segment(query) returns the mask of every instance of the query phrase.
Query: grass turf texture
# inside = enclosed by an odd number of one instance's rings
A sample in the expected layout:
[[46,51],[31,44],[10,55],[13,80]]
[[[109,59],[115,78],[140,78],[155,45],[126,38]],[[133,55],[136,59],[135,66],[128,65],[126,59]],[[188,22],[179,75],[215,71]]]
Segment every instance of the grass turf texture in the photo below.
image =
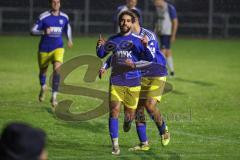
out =
[[[171,134],[171,140],[170,145],[164,148],[161,145],[157,130],[153,122],[148,118],[147,132],[151,146],[151,150],[147,152],[128,152],[128,148],[138,144],[138,140],[134,125],[129,133],[123,133],[122,128],[123,117],[120,118],[120,139],[121,155],[116,157],[111,155],[111,145],[108,130],[108,114],[86,122],[67,122],[58,119],[51,113],[49,99],[50,101],[50,90],[45,102],[39,103],[37,98],[39,91],[37,56],[37,47],[39,38],[35,37],[0,36],[0,130],[7,123],[13,121],[23,121],[45,130],[48,136],[48,143],[47,148],[49,152],[49,159],[53,160],[64,159],[70,160],[79,159],[121,159],[126,160],[141,159],[169,159],[173,160],[186,159],[240,159],[240,82],[240,67],[239,40],[211,40],[179,39],[173,47],[176,72],[176,78],[167,80],[173,85],[174,89],[172,92],[165,95],[159,107],[166,117]],[[73,49],[66,49],[65,56],[65,62],[71,58],[86,54],[95,55],[95,46],[97,38],[77,38],[76,36]],[[92,88],[96,88],[107,92],[108,88],[108,79],[109,73],[101,80],[97,80],[93,83],[87,83],[83,81],[83,74],[87,68],[83,66],[73,71],[66,79],[66,83],[78,86],[86,86]],[[101,101],[96,99],[73,95],[59,94],[59,100],[70,99],[75,101],[70,110],[75,113],[84,112],[97,106]]]

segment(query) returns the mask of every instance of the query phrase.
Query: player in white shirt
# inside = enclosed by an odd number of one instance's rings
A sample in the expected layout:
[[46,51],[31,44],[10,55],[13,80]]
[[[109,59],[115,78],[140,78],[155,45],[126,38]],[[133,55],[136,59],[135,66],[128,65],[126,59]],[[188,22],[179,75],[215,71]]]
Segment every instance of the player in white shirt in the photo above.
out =
[[160,36],[160,47],[162,52],[165,56],[167,60],[167,62],[170,72],[170,76],[174,76],[174,69],[172,53],[171,48],[171,43],[175,41],[176,39],[176,35],[178,26],[178,22],[177,13],[175,7],[171,4],[167,2],[164,0],[154,0],[154,4],[156,8],[157,20],[155,26],[155,30],[156,34]]

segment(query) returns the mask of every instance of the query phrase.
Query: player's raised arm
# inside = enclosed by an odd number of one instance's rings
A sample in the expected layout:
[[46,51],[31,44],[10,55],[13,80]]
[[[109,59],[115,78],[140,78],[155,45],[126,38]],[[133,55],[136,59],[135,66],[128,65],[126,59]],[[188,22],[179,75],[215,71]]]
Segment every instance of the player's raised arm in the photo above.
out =
[[145,48],[146,47],[148,46],[148,40],[146,34],[141,38],[141,41]]
[[99,34],[99,38],[97,42],[97,46],[99,47],[104,45],[105,44],[105,40],[104,39],[102,36],[102,34]]
[[143,54],[144,53],[142,58],[143,60],[150,61],[151,62],[154,58],[154,54],[151,48],[148,44],[149,41],[148,40],[146,35],[144,35],[141,40],[142,43],[144,48],[143,50]]
[[97,56],[100,58],[103,58],[109,53],[104,50],[104,46],[106,42],[104,38],[103,39],[102,34],[99,34],[99,38],[97,42],[96,49]]

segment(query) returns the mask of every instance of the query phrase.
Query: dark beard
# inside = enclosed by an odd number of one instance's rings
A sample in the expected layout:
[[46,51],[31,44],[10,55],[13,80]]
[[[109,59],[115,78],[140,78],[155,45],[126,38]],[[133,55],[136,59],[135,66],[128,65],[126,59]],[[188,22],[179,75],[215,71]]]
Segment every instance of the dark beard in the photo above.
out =
[[122,34],[128,33],[131,29],[132,28],[129,28],[126,30],[123,29],[123,27],[120,27],[121,33]]

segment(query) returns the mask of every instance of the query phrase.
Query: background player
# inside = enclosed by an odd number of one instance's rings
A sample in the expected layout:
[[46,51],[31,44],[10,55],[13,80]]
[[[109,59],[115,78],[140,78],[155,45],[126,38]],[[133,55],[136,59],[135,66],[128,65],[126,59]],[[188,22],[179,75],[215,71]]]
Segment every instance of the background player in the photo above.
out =
[[137,0],[126,0],[126,4],[125,5],[121,5],[118,7],[114,16],[114,23],[115,27],[117,30],[118,33],[120,30],[118,26],[118,18],[120,14],[124,11],[125,11],[129,10],[134,9],[139,13],[140,17],[140,23],[142,23],[142,12],[139,8],[135,7],[137,6]]
[[153,57],[150,51],[147,47],[147,39],[141,39],[136,35],[132,34],[131,31],[132,25],[134,21],[134,17],[132,13],[128,11],[123,11],[119,17],[119,21],[120,33],[113,36],[112,35],[106,43],[101,36],[97,43],[97,55],[101,58],[105,57],[111,50],[113,52],[112,57],[111,63],[112,69],[110,79],[110,85],[109,108],[110,112],[109,123],[109,130],[112,142],[113,147],[112,154],[120,154],[120,151],[118,141],[118,118],[119,116],[121,103],[123,103],[124,107],[125,120],[124,124],[129,125],[134,119],[135,115],[135,111],[138,102],[140,89],[140,74],[138,70],[133,70],[126,66],[125,65],[125,60],[130,59],[134,62],[141,60],[144,52],[144,59],[151,61]]
[[64,13],[60,11],[60,0],[49,0],[50,5],[52,9],[41,14],[31,30],[32,35],[40,35],[41,39],[39,44],[38,57],[39,66],[40,70],[39,77],[41,88],[39,95],[39,100],[40,102],[45,99],[45,95],[47,88],[46,81],[46,77],[48,66],[50,62],[53,64],[53,71],[54,69],[52,84],[52,94],[51,103],[54,108],[57,104],[57,94],[60,81],[60,68],[63,61],[64,50],[63,45],[62,32],[66,33],[68,41],[68,46],[70,49],[73,45],[72,40],[72,33],[70,25],[68,16]]
[[171,49],[171,42],[174,42],[176,39],[176,35],[178,26],[178,22],[176,10],[174,6],[168,3],[164,0],[154,0],[154,4],[156,8],[156,12],[157,18],[155,26],[155,33],[160,36],[160,40],[161,50],[162,52],[165,56],[166,57],[168,66],[170,70],[170,76],[174,76],[174,69],[172,53]]

